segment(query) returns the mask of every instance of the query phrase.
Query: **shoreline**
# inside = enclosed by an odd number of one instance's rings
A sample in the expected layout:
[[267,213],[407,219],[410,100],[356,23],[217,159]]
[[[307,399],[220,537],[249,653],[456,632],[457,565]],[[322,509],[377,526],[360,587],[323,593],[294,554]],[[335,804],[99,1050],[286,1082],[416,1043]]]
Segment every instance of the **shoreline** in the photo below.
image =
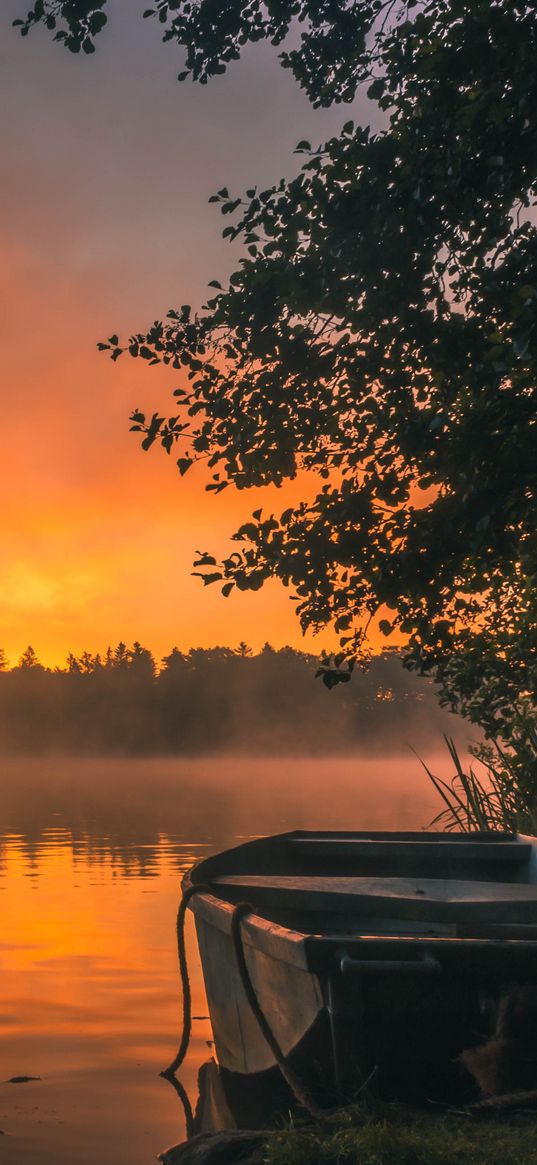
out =
[[241,1165],[537,1165],[537,1096],[534,1110],[527,1108],[499,1113],[499,1106],[433,1113],[409,1109],[395,1103],[375,1104],[372,1108],[352,1106],[330,1116],[326,1120],[269,1131],[240,1130],[198,1134],[190,1140],[162,1152],[157,1159],[164,1165]]

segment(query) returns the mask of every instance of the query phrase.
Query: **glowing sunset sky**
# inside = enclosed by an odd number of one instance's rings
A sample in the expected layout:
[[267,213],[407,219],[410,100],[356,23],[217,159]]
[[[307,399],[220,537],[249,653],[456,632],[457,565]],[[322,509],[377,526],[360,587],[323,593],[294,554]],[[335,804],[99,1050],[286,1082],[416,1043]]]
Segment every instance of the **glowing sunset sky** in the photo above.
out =
[[127,421],[131,407],[168,408],[177,374],[124,360],[115,365],[96,351],[96,340],[143,329],[172,306],[203,303],[209,279],[226,277],[236,254],[220,237],[221,217],[206,201],[221,184],[238,193],[254,183],[266,184],[298,168],[292,147],[304,136],[321,141],[350,116],[347,108],[315,113],[266,45],[250,51],[228,76],[203,87],[175,82],[182,61],[176,48],[161,45],[157,23],[139,19],[145,4],[116,0],[110,7],[110,24],[93,57],[72,57],[39,28],[24,42],[9,25],[25,9],[22,0],[3,0],[1,20],[2,113],[1,126],[4,179],[1,192],[2,276],[2,506],[0,644],[14,663],[29,641],[46,664],[62,664],[68,651],[101,650],[110,642],[140,640],[159,657],[172,647],[248,641],[256,649],[268,638],[277,646],[289,642],[315,649],[321,641],[302,640],[287,593],[276,583],[253,595],[233,595],[227,600],[189,575],[196,549],[224,550],[227,535],[260,504],[283,509],[292,492],[205,494],[200,474],[179,479],[172,459],[142,453]]

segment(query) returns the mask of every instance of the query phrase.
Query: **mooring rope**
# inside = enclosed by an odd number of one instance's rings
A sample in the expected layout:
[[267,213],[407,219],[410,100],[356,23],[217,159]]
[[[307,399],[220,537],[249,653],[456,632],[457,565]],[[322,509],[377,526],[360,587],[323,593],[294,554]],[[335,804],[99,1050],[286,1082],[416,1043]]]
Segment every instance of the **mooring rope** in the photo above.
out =
[[[246,962],[241,931],[241,922],[246,915],[254,912],[252,906],[245,902],[235,905],[231,919],[231,934],[239,975],[247,1001],[263,1036],[271,1051],[281,1073],[299,1104],[315,1117],[326,1117],[330,1112],[318,1105],[307,1086],[288,1062],[260,1005]],[[200,892],[212,892],[211,887],[204,883],[198,883],[187,888],[183,895],[177,912],[176,925],[177,946],[183,999],[182,1031],[178,1050],[173,1062],[159,1074],[168,1079],[173,1077],[183,1062],[190,1042],[192,1022],[191,1007],[191,991],[186,953],[185,922],[187,908],[193,896]]]
[[185,928],[186,910],[191,899],[195,894],[203,891],[210,892],[210,887],[202,883],[190,885],[184,892],[177,911],[176,926],[177,946],[183,999],[182,1032],[178,1050],[174,1059],[167,1068],[159,1074],[163,1077],[170,1077],[174,1075],[183,1062],[190,1042],[192,1021],[191,1010],[191,992],[186,953]]
[[262,1034],[272,1053],[280,1071],[298,1103],[316,1118],[327,1116],[328,1110],[319,1106],[307,1086],[287,1060],[261,1007],[250,976],[245,957],[241,929],[241,922],[246,915],[254,912],[252,906],[244,902],[236,905],[231,919],[231,933],[241,982],[248,1002]]

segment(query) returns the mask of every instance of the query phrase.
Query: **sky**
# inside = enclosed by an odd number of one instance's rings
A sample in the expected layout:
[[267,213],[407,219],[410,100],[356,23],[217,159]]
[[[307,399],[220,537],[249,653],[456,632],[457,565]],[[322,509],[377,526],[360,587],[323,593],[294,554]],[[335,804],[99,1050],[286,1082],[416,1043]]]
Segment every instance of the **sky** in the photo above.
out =
[[323,141],[350,117],[369,121],[365,101],[327,111],[313,111],[269,45],[254,46],[228,74],[203,87],[176,81],[182,58],[177,46],[161,44],[157,22],[140,19],[146,2],[112,0],[108,25],[93,56],[72,56],[39,27],[24,41],[10,23],[26,11],[24,0],[3,0],[0,18],[0,131],[4,176],[0,191],[0,240],[3,252],[0,470],[3,502],[0,541],[0,644],[12,664],[30,642],[47,666],[61,665],[69,652],[104,650],[108,643],[142,641],[159,659],[172,648],[248,642],[256,651],[266,641],[317,651],[334,643],[330,635],[302,637],[288,592],[275,581],[254,594],[232,594],[228,599],[190,575],[197,550],[226,551],[230,533],[260,505],[276,512],[300,497],[297,483],[278,490],[206,494],[200,469],[180,480],[173,461],[158,450],[144,455],[127,419],[132,408],[169,410],[177,374],[124,359],[113,365],[95,346],[109,335],[142,331],[171,307],[205,302],[208,282],[233,270],[239,251],[220,238],[225,222],[207,199],[222,184],[238,194],[251,184],[267,185],[299,168],[292,149],[302,137]]

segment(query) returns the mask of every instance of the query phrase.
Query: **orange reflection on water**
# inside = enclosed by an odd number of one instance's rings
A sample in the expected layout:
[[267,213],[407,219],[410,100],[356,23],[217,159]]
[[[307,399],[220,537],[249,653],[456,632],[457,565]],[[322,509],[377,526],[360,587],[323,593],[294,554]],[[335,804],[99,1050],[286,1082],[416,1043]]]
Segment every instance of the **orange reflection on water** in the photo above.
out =
[[[5,838],[1,875],[2,931],[9,941],[0,941],[2,994],[0,1006],[0,1076],[4,1081],[15,1075],[37,1075],[42,1080],[22,1085],[0,1084],[0,1127],[10,1136],[1,1138],[0,1161],[10,1165],[34,1165],[38,1158],[57,1165],[93,1165],[97,1159],[139,1165],[153,1159],[158,1148],[183,1137],[183,1125],[175,1094],[157,1073],[172,1057],[179,1024],[179,991],[172,925],[179,894],[178,864],[186,868],[196,856],[162,839],[154,849],[151,876],[118,872],[117,861],[104,849],[97,862],[74,853],[68,831],[44,838],[32,855],[19,837]],[[208,1022],[196,1021],[185,1082],[194,1090],[197,1066],[207,1056]],[[192,957],[193,1014],[207,1014],[198,962]],[[194,955],[196,941],[190,932],[188,945]]]
[[[254,836],[298,828],[421,828],[435,813],[434,799],[415,759],[408,753],[389,758],[348,756],[297,759],[232,757],[4,760],[2,764],[0,818],[0,1128],[0,1165],[147,1165],[164,1146],[184,1139],[185,1124],[177,1095],[157,1073],[169,1063],[177,1047],[181,1008],[174,934],[181,874],[198,857]],[[196,1018],[188,1057],[181,1071],[182,1082],[195,1100],[198,1067],[209,1056],[209,1021]],[[191,915],[186,917],[193,1016],[207,1015]],[[1,1083],[18,1074],[42,1079],[21,1085]],[[428,756],[434,771],[447,774]]]

